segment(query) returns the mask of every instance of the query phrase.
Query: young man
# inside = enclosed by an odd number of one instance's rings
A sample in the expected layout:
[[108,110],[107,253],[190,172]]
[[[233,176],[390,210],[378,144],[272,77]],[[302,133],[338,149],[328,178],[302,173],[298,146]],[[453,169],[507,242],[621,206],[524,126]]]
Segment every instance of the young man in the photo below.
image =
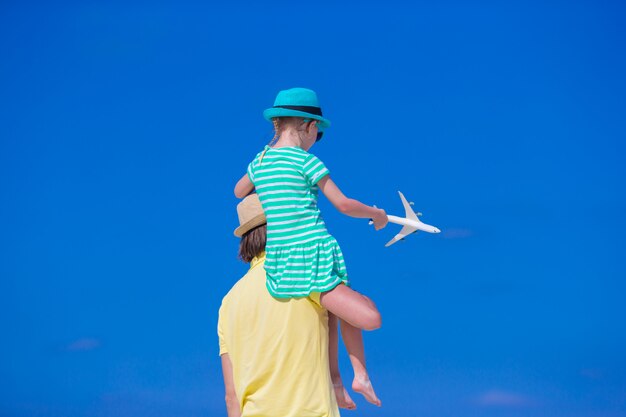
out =
[[253,415],[291,417],[301,416],[320,417],[338,417],[339,413],[329,372],[328,343],[328,320],[327,311],[319,305],[319,297],[280,300],[272,297],[265,286],[264,253],[266,230],[264,214],[256,194],[251,194],[237,206],[240,225],[235,231],[235,235],[242,238],[240,245],[240,258],[250,264],[250,269],[245,276],[238,281],[224,298],[219,312],[218,331],[226,395],[226,404],[229,417]]

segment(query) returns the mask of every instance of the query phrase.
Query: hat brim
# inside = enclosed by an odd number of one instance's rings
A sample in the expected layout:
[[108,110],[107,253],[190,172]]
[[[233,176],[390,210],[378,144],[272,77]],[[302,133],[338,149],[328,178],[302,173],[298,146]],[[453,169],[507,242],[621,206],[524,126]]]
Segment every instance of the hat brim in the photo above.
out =
[[314,119],[320,121],[320,125],[324,128],[328,128],[331,124],[329,120],[324,118],[321,116],[301,111],[289,109],[279,108],[268,108],[263,113],[264,118],[269,121],[274,118],[279,117],[300,117]]
[[266,218],[264,213],[261,213],[248,221],[242,225],[235,229],[234,234],[237,237],[241,237],[247,232],[253,229],[266,223]]

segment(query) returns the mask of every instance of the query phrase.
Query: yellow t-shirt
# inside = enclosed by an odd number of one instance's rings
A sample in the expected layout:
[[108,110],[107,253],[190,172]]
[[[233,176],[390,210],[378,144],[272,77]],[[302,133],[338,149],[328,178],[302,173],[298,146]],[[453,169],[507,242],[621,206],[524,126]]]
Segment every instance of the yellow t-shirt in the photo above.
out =
[[224,298],[219,311],[218,331],[220,347],[220,355],[228,353],[232,364],[236,391],[243,416],[286,417],[340,417],[331,382],[328,361],[328,327],[327,312],[319,304],[319,293],[313,293],[310,298],[288,299],[274,299],[266,288],[264,267],[265,253],[253,260],[247,274],[239,280]]

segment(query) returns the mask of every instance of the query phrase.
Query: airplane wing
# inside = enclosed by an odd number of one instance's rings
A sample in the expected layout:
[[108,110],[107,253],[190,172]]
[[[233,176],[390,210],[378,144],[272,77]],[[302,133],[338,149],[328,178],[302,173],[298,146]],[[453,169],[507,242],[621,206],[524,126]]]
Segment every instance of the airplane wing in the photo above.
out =
[[385,245],[385,247],[386,247],[390,246],[398,241],[403,239],[407,236],[417,231],[418,229],[408,226],[404,226],[396,236]]
[[419,221],[419,220],[417,216],[413,210],[411,206],[406,199],[403,194],[399,191],[399,193],[400,197],[405,209],[406,215],[405,217],[412,220],[416,220]]

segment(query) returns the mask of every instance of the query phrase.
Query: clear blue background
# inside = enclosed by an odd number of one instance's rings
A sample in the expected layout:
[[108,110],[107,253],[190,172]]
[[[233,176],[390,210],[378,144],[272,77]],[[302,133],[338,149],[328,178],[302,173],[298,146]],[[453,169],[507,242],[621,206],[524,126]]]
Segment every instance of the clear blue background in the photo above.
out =
[[[316,89],[332,126],[314,149],[347,195],[384,208],[391,214],[404,214],[396,191],[401,190],[424,215],[423,220],[442,229],[441,235],[419,234],[389,248],[383,247],[400,226],[375,232],[362,220],[342,216],[325,200],[320,203],[329,229],[342,245],[355,288],[374,298],[383,315],[383,328],[365,335],[369,369],[383,406],[380,410],[354,396],[360,409],[343,415],[462,417],[480,416],[605,417],[626,416],[626,192],[626,7],[620,2],[414,2],[237,2],[222,4],[130,2],[1,3],[0,7],[0,278],[0,416],[184,417],[225,415],[216,333],[217,311],[222,297],[247,268],[236,257],[238,240],[231,234],[237,223],[233,188],[251,158],[272,138],[271,125],[260,116],[280,89],[299,86]],[[344,379],[352,379],[344,352],[342,356]]]

